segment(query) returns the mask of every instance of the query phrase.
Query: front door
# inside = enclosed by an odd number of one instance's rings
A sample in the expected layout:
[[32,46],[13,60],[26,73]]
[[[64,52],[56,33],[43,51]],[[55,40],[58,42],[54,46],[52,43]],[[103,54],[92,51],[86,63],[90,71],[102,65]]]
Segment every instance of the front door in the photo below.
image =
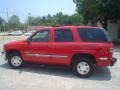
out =
[[49,51],[50,47],[50,30],[41,30],[39,31],[34,35],[30,38],[30,44],[29,42],[25,50],[25,58],[28,62],[32,62],[45,63],[49,63],[50,61],[50,49]]

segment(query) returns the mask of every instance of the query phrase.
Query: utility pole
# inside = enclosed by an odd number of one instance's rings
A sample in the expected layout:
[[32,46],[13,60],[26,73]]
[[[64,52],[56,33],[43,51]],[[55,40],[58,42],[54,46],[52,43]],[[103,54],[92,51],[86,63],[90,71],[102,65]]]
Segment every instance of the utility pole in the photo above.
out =
[[5,22],[3,22],[3,26],[4,32],[5,34]]
[[[9,18],[8,9],[6,7],[6,13],[7,23],[9,22]],[[7,26],[6,24],[7,28],[5,28],[9,30],[9,25],[7,24]],[[7,31],[8,30],[6,30],[6,31]]]
[[7,19],[7,23],[9,20],[8,9],[6,7],[6,11]]
[[30,23],[29,19],[30,15],[31,17],[31,13],[28,13],[28,30],[29,28],[29,23],[30,25],[29,21]]
[[5,22],[3,22],[3,28],[4,30],[3,39],[4,41],[5,29]]
[[[4,30],[3,33],[4,31],[3,37],[3,41],[4,39],[6,30],[5,29],[6,29],[5,26],[6,26],[4,20],[2,24],[3,26],[3,30]],[[8,13],[8,9],[6,7],[6,16],[7,22],[8,24],[9,17]],[[8,28],[9,28],[9,27],[8,26]]]

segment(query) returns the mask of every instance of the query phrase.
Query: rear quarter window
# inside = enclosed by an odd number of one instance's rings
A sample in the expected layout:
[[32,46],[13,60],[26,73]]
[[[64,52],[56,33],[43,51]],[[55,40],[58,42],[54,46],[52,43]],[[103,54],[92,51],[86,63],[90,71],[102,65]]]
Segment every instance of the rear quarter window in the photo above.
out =
[[87,42],[111,42],[111,40],[107,32],[104,30],[97,28],[78,28],[78,33],[81,40]]

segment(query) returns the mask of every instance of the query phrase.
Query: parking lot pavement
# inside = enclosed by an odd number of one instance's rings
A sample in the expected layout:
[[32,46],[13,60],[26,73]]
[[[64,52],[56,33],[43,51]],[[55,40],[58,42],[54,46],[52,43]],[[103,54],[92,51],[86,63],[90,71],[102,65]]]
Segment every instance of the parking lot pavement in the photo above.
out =
[[[118,61],[115,66],[106,68],[97,68],[95,73],[94,74],[94,75],[89,78],[83,79],[73,75],[71,71],[66,69],[55,68],[49,67],[45,67],[37,65],[28,65],[22,69],[11,69],[8,65],[6,61],[4,61],[2,56],[0,56],[0,90],[120,90],[120,53],[117,49],[114,54],[115,57],[118,58]],[[3,41],[1,44],[2,47],[3,43]],[[5,40],[4,44],[6,42]]]

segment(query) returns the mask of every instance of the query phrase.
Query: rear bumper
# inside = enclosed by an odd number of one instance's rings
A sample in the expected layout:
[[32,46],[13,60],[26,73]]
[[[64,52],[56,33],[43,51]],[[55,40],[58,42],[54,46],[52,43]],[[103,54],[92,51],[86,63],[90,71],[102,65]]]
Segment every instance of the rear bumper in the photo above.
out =
[[117,58],[114,58],[114,56],[111,62],[110,66],[114,66],[117,61]]
[[103,67],[114,66],[117,61],[117,58],[111,57],[113,58],[107,58],[97,59],[97,66],[99,67]]

